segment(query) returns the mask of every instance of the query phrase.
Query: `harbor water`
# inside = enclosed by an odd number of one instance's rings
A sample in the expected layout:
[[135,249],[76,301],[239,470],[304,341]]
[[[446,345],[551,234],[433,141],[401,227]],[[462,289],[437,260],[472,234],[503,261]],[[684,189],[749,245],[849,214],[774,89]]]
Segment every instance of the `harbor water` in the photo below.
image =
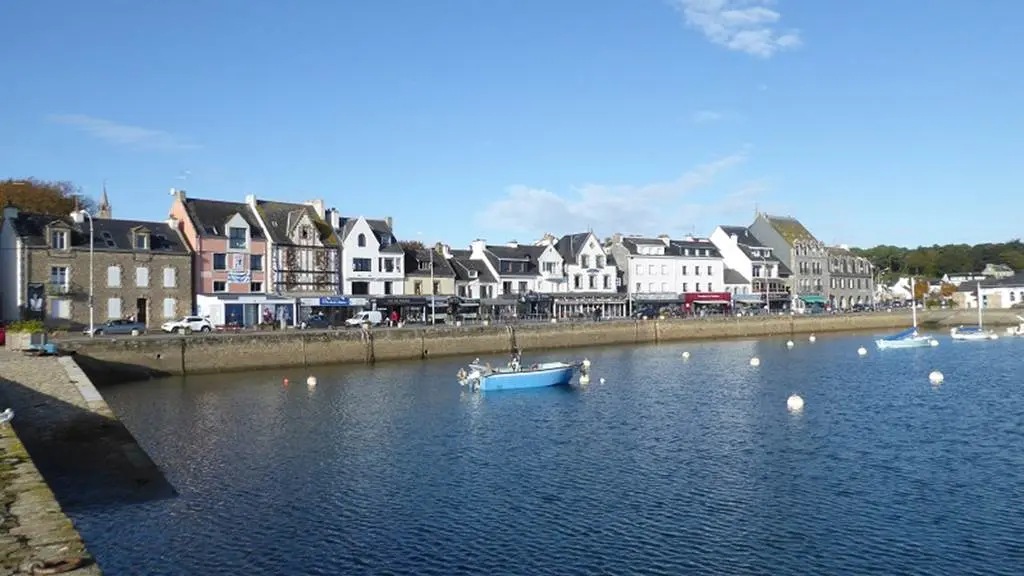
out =
[[[868,336],[820,336],[814,344],[799,336],[790,350],[784,339],[594,349],[524,357],[524,362],[588,357],[594,364],[587,388],[478,393],[460,389],[454,375],[469,358],[363,367],[342,367],[170,379],[104,388],[102,394],[179,491],[179,496],[142,503],[77,507],[71,514],[107,575],[352,574],[454,575],[731,574],[797,575],[820,574],[1022,574],[1024,551],[1024,338],[958,344],[943,336],[937,348],[877,351]],[[804,399],[802,411],[786,410],[791,393]],[[939,386],[928,381],[935,369],[946,376]]]

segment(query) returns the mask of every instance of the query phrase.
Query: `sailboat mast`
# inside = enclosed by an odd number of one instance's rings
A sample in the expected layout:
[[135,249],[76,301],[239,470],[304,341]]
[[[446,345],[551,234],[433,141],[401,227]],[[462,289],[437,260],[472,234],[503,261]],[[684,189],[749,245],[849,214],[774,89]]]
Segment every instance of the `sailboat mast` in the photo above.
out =
[[913,327],[917,328],[916,302],[916,289],[915,278],[911,277],[910,281],[912,300],[912,315]]
[[983,324],[982,303],[982,297],[980,287],[980,280],[977,283],[977,294],[978,316],[978,326],[980,330]]

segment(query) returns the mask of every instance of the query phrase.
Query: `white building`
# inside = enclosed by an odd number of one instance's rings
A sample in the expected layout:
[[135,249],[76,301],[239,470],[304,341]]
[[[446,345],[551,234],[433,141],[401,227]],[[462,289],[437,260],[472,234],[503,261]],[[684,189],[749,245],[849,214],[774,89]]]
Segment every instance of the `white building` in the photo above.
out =
[[513,299],[531,292],[538,292],[540,281],[539,264],[541,255],[554,249],[547,247],[524,245],[512,241],[505,245],[487,245],[484,240],[476,240],[471,243],[470,258],[477,261],[484,262],[491,274],[496,280],[500,288],[498,296]]
[[[1024,308],[1024,273],[1019,273],[1009,277],[995,278],[980,283],[982,303],[983,308]],[[979,305],[977,296],[978,288],[978,282],[965,282],[959,286],[953,298],[959,306],[976,309]],[[1024,316],[1024,310],[1020,313]]]
[[374,297],[404,294],[404,251],[394,236],[391,218],[377,219],[368,219],[361,216],[353,218],[343,217],[333,210],[328,214],[328,220],[336,231],[341,245],[341,290],[344,295]]
[[726,289],[733,293],[734,302],[763,307],[767,299],[773,309],[783,309],[788,304],[790,297],[786,289],[786,280],[791,272],[774,253],[773,249],[757,239],[749,229],[741,226],[718,226],[710,237],[711,242],[717,247],[722,256],[726,271]]
[[562,236],[558,239],[548,234],[536,244],[546,248],[539,256],[540,279],[537,290],[552,296],[551,313],[555,318],[569,318],[598,316],[604,318],[625,317],[628,313],[627,299],[619,294],[618,271],[613,258],[608,254],[592,231]]
[[731,295],[725,291],[724,274],[724,262],[718,249],[710,240],[691,238],[683,240],[671,240],[666,234],[657,238],[625,237],[616,233],[610,248],[615,263],[624,274],[624,281],[629,297],[636,302],[661,303],[668,304],[677,303],[684,304],[688,311],[693,311],[696,305],[714,305],[731,304]]

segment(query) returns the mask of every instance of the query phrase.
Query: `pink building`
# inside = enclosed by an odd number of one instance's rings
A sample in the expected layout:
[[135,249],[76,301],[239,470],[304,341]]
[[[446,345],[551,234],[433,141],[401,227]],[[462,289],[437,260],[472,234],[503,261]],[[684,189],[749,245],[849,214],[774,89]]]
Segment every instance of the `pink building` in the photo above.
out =
[[196,313],[210,318],[215,325],[233,327],[253,326],[262,323],[279,322],[282,318],[290,325],[294,312],[295,299],[281,298],[269,293],[266,278],[267,256],[267,241],[251,202],[233,202],[188,198],[184,191],[176,191],[169,215],[179,222],[181,232],[193,250],[193,287],[195,294]]

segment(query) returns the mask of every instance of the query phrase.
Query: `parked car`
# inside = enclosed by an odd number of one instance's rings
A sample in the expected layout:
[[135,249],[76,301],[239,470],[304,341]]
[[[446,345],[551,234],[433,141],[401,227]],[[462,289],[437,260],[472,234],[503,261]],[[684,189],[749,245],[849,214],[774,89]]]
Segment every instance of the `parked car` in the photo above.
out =
[[300,328],[305,329],[313,329],[320,330],[333,328],[330,321],[326,316],[320,315],[314,315],[301,322]]
[[207,318],[199,316],[186,316],[181,319],[173,321],[166,322],[160,327],[164,332],[177,334],[188,331],[195,332],[202,332],[206,333],[215,330],[212,322]]
[[[146,333],[146,328],[145,324],[131,320],[111,320],[103,324],[94,327],[92,334],[93,336],[106,335],[120,335],[129,334],[133,336],[137,336]],[[86,335],[90,335],[90,330],[87,328],[82,332]]]
[[353,317],[346,320],[345,324],[348,326],[359,326],[363,324],[369,324],[373,326],[381,325],[383,318],[381,311],[375,310],[370,311],[364,311],[360,312]]

